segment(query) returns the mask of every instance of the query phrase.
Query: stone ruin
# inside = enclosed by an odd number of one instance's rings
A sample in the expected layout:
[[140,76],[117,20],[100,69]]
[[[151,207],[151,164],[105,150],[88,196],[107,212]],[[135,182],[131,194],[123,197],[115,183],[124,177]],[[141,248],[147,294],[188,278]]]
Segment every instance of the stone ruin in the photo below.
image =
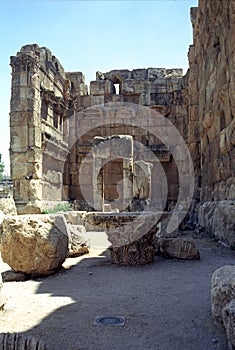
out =
[[[177,201],[178,189],[176,167],[170,156],[170,151],[162,142],[149,132],[133,125],[134,116],[128,115],[129,125],[123,123],[123,104],[134,104],[152,107],[167,116],[169,120],[174,121],[176,114],[181,122],[182,130],[186,129],[187,112],[182,102],[181,84],[182,80],[182,70],[178,69],[171,70],[161,69],[138,69],[131,72],[127,70],[112,71],[104,74],[97,73],[97,80],[90,83],[90,95],[84,82],[84,77],[81,72],[65,73],[58,60],[45,48],[40,48],[36,45],[25,45],[16,57],[11,57],[12,75],[11,124],[11,146],[10,151],[12,178],[14,185],[14,197],[19,214],[40,213],[44,202],[54,202],[63,200],[76,202],[77,210],[93,210],[96,205],[95,193],[91,194],[89,201],[85,200],[81,188],[79,176],[80,168],[89,155],[92,159],[86,167],[87,175],[82,179],[89,186],[95,183],[92,161],[98,162],[94,154],[90,155],[98,137],[111,137],[117,135],[124,135],[132,137],[135,141],[147,147],[161,162],[170,184],[168,193],[167,206]],[[117,183],[123,180],[123,169],[124,163],[119,157],[104,164],[102,169],[104,182],[104,200],[110,203],[118,198]],[[152,182],[151,194],[155,194],[156,200],[160,198],[158,187],[160,183]],[[138,150],[134,152],[136,162],[142,160]],[[106,123],[98,124],[97,119],[103,118],[106,112]],[[119,95],[115,94],[115,87],[117,80],[120,86]],[[113,118],[112,113],[118,113],[117,119]],[[110,107],[117,103],[116,111]]]
[[[48,49],[35,44],[23,46],[16,56],[11,57],[12,77],[12,87],[10,121],[11,142],[10,146],[11,174],[14,187],[14,198],[19,214],[40,214],[44,207],[63,201],[70,201],[78,211],[127,212],[143,211],[158,212],[175,212],[179,225],[185,215],[177,216],[180,212],[188,214],[184,224],[188,227],[200,226],[231,246],[235,244],[234,202],[235,198],[234,155],[235,134],[234,53],[233,27],[234,1],[227,2],[221,11],[219,3],[200,1],[199,8],[191,8],[191,18],[193,29],[193,41],[188,54],[190,68],[184,77],[182,69],[149,68],[129,70],[125,69],[96,73],[96,80],[90,82],[89,91],[82,72],[65,72],[59,61]],[[194,168],[191,174],[186,165],[190,156],[178,143],[181,136],[190,152]],[[170,125],[177,130],[179,136],[173,135]],[[189,190],[193,177],[194,183],[194,193]],[[184,200],[179,203],[178,199],[182,193]],[[115,141],[118,137],[118,147]]]
[[[92,152],[98,139],[121,135],[132,138],[155,156],[158,162],[152,160],[152,181],[146,180],[149,191],[149,198],[142,198],[149,201],[151,193],[151,202],[154,209],[165,206],[166,212],[175,207],[179,191],[179,175],[176,163],[172,156],[172,149],[178,146],[173,143],[169,146],[149,131],[135,125],[129,116],[129,124],[123,119],[126,112],[124,106],[128,105],[143,106],[138,112],[145,128],[150,113],[155,113],[156,124],[160,113],[177,128],[189,149],[194,163],[195,186],[190,215],[191,223],[197,222],[206,229],[214,231],[216,237],[234,245],[234,222],[230,222],[234,212],[234,105],[233,70],[232,31],[225,19],[225,10],[216,12],[216,6],[210,14],[205,4],[201,4],[202,12],[192,7],[191,16],[194,32],[194,41],[189,50],[189,60],[190,68],[184,77],[181,69],[154,68],[127,70],[115,70],[105,73],[97,72],[95,81],[91,81],[89,94],[84,75],[80,72],[65,72],[58,59],[46,48],[35,44],[23,46],[16,56],[11,57],[12,75],[12,89],[10,118],[11,144],[10,148],[11,174],[14,186],[14,197],[19,214],[40,213],[45,203],[55,203],[59,201],[75,202],[77,210],[96,210],[96,204],[102,210],[97,201],[97,192],[90,190],[89,198],[84,198],[84,186],[97,188],[94,176],[93,161],[98,164],[98,160]],[[103,198],[106,208],[113,208],[115,200],[124,200],[129,189],[121,190],[122,194],[117,192],[117,185],[122,182],[125,171],[125,161],[116,157],[102,166]],[[158,165],[159,160],[167,180],[167,193],[166,203],[163,195],[162,180]],[[133,162],[145,160],[146,156],[135,146]],[[79,175],[82,165],[90,156],[90,164],[86,161],[86,173],[83,179],[83,192]],[[212,18],[208,23],[210,35],[205,39],[205,20],[208,16]],[[224,30],[213,31],[215,21]],[[122,204],[123,209],[129,207]],[[218,15],[221,21],[217,21]]]
[[[189,211],[184,224],[188,227],[199,227],[214,234],[216,238],[231,246],[235,244],[235,94],[235,1],[225,1],[222,6],[219,0],[199,0],[199,8],[191,8],[191,18],[193,29],[193,42],[188,51],[189,69],[184,76],[182,69],[149,68],[129,70],[125,69],[96,73],[96,80],[92,81],[88,90],[83,72],[65,72],[58,59],[45,47],[40,47],[36,44],[23,46],[16,56],[11,57],[12,81],[10,124],[11,141],[10,148],[11,173],[14,189],[14,199],[19,214],[40,214],[46,206],[52,206],[61,201],[70,201],[80,214],[76,216],[88,228],[105,229],[112,244],[111,253],[113,262],[120,264],[152,263],[156,248],[155,238],[161,211],[162,233],[157,232],[159,249],[163,255],[179,258],[199,258],[199,254],[193,243],[183,238],[175,238],[175,232],[167,235],[167,213]],[[227,330],[230,347],[235,346],[235,338],[230,326],[234,309],[234,296],[230,292],[232,308],[221,311],[219,315]],[[185,164],[188,155],[180,149],[178,139],[171,134],[168,121],[179,132],[191,154],[195,174],[189,173]],[[194,191],[191,197],[188,188],[193,174]],[[124,225],[127,221],[136,223],[132,230]],[[177,203],[181,190],[186,202]],[[212,290],[212,305],[217,303],[214,295],[218,292]],[[146,217],[149,224],[147,235],[141,234],[146,230]],[[64,259],[67,253],[67,243],[63,250]],[[217,281],[215,276],[212,285],[217,288]],[[187,175],[181,183],[181,174]],[[28,220],[22,215],[22,219],[13,220]],[[160,129],[154,134],[153,129]]]

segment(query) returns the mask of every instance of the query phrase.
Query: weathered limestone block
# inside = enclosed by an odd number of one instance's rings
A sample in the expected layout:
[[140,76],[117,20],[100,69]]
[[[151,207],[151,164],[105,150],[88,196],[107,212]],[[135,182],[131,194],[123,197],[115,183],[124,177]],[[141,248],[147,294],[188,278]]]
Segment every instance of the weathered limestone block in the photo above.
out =
[[23,335],[19,333],[0,333],[0,346],[1,350],[9,350],[13,349],[20,350],[49,350],[49,347],[44,344],[39,340],[35,338]]
[[91,81],[90,84],[90,94],[96,96],[108,94],[110,94],[114,93],[114,86],[112,82],[108,80],[98,80],[96,81]]
[[231,265],[227,265],[218,269],[213,273],[211,281],[211,295],[212,315],[216,321],[223,322],[223,310],[226,305],[233,299],[235,299],[235,266]]
[[[138,218],[133,216],[134,221],[129,221],[131,222],[126,221],[126,223],[121,223],[123,222],[119,221],[119,225],[113,225],[113,227],[108,227],[106,231],[108,238],[109,242],[111,243],[113,247],[118,247],[122,246],[127,245],[130,243],[135,242],[141,240],[146,234],[148,237],[149,233],[156,235],[158,228],[155,223],[156,222],[149,221],[148,219],[139,221]],[[154,237],[154,242],[155,240],[155,235]]]
[[151,163],[148,163],[142,160],[138,161],[134,161],[133,171],[133,198],[143,199],[147,200],[150,196],[151,182],[151,170],[153,166]]
[[223,322],[226,332],[228,341],[228,345],[230,350],[234,350],[235,348],[235,298],[225,305],[222,312],[223,316]]
[[205,202],[199,206],[198,217],[199,224],[204,228],[209,231],[213,233],[216,238],[230,245],[235,245],[235,200],[226,200],[222,201]]
[[100,217],[100,213],[96,212],[88,212],[86,215],[85,225],[85,229],[88,231],[105,231],[106,227],[105,223],[103,221]]
[[15,215],[17,214],[16,207],[14,200],[11,198],[1,198],[0,201],[0,210],[6,215]]
[[226,127],[228,128],[223,129],[220,134],[220,146],[221,154],[224,155],[225,155],[234,147],[235,143],[235,119],[233,119],[233,121]]
[[181,237],[176,237],[178,238],[162,238],[158,239],[158,243],[160,251],[163,255],[170,258],[174,258],[187,260],[200,259],[200,254],[198,250],[194,241],[190,239]]
[[44,275],[50,274],[61,267],[67,256],[68,248],[68,231],[67,224],[63,215],[25,215],[23,216],[13,216],[5,218],[2,224],[3,233],[2,234],[1,248],[2,260],[6,263],[15,271],[29,274]]
[[86,212],[87,211],[70,211],[68,212],[64,212],[64,214],[63,214],[65,217],[67,222],[72,225],[83,225],[85,224]]
[[86,231],[85,227],[82,225],[74,225],[68,224],[69,239],[68,256],[70,257],[74,257],[89,253],[89,245],[87,241],[84,236],[84,234]]

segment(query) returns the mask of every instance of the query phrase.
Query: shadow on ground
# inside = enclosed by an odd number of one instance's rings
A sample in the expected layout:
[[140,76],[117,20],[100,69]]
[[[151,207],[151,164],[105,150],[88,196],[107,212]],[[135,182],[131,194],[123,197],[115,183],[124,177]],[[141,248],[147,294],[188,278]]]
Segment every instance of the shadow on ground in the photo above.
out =
[[[212,247],[206,243],[200,245],[201,261],[187,261],[167,260],[158,255],[154,264],[137,267],[120,267],[111,265],[108,251],[101,252],[98,257],[87,256],[76,265],[48,278],[41,280],[37,293],[50,293],[52,297],[71,297],[71,304],[59,308],[45,318],[37,325],[24,333],[41,338],[52,350],[118,350],[122,349],[135,350],[149,349],[154,350],[228,350],[224,333],[214,326],[211,316],[210,299],[210,281],[213,271],[221,266],[234,263],[234,253],[224,248]],[[127,321],[124,327],[99,326],[93,325],[95,317],[100,315],[125,316]]]

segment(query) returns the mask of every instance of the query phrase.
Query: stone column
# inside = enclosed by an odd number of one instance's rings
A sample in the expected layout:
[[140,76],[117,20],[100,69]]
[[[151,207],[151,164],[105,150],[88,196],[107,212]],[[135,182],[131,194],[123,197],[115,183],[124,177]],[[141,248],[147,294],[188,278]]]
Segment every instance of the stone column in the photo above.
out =
[[28,49],[20,51],[17,56],[11,57],[12,75],[12,87],[10,121],[11,133],[11,145],[10,149],[11,171],[11,175],[14,186],[14,198],[16,202],[18,213],[22,214],[27,211],[25,206],[31,206],[30,212],[39,212],[34,203],[42,199],[41,179],[42,173],[41,129],[40,116],[41,105],[40,90],[39,67],[39,58],[36,54],[37,45],[31,45]]

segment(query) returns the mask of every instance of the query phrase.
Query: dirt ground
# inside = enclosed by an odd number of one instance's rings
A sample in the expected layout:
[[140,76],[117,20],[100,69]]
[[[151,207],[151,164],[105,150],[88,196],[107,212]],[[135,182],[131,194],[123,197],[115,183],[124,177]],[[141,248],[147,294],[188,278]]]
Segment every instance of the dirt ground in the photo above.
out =
[[[0,311],[0,326],[1,332],[19,332],[39,338],[53,350],[147,350],[228,350],[225,334],[214,325],[211,315],[210,298],[210,281],[213,271],[221,266],[234,263],[235,252],[220,246],[212,240],[208,240],[196,237],[196,242],[200,250],[201,260],[197,261],[183,261],[166,259],[158,255],[154,264],[137,267],[119,267],[111,264],[109,253],[107,249],[108,243],[103,232],[91,233],[90,240],[92,248],[90,254],[79,258],[67,259],[62,270],[53,276],[22,282],[12,282],[4,283],[3,290],[8,299],[4,311]],[[100,315],[109,316],[126,316],[125,326],[98,326],[93,324],[95,317]],[[1,272],[9,270],[9,266],[1,262]]]

